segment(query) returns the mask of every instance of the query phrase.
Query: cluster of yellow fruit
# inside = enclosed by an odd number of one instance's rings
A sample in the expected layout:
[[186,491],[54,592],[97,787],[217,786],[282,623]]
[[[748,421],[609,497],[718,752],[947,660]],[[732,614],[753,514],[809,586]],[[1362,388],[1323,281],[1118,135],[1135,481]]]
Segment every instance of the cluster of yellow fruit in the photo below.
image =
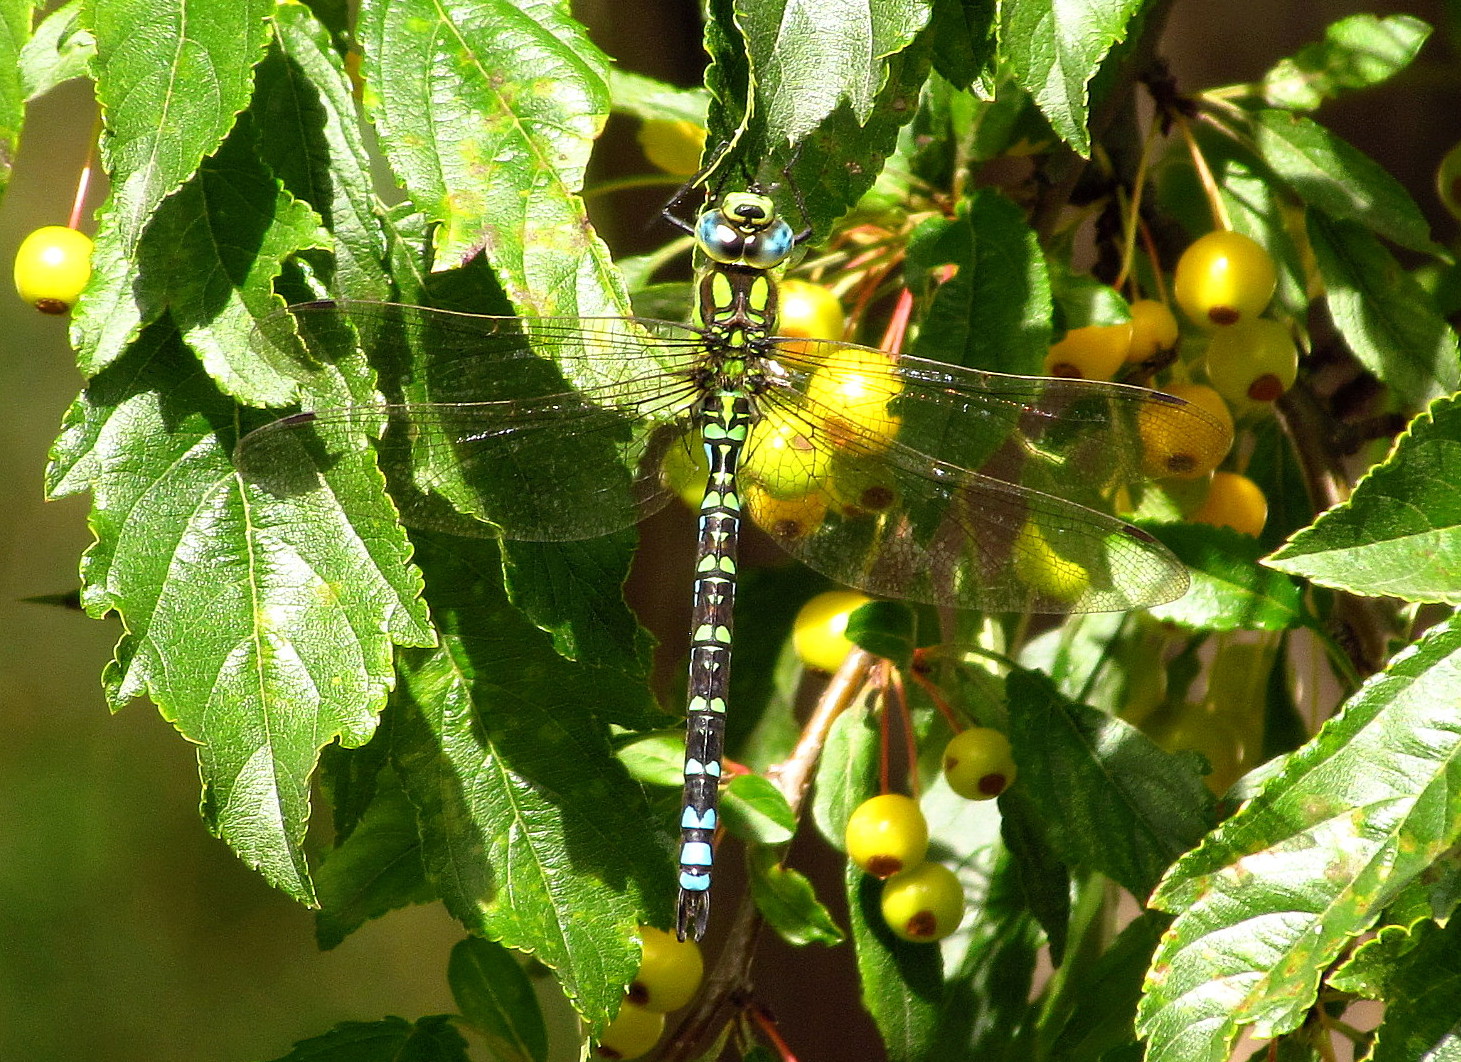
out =
[[[1219,229],[1198,239],[1179,258],[1173,281],[1175,300],[1186,318],[1207,335],[1203,367],[1208,383],[1175,382],[1162,389],[1211,413],[1232,427],[1234,413],[1244,415],[1267,409],[1295,382],[1299,363],[1297,346],[1288,325],[1262,316],[1276,291],[1277,269],[1264,247],[1241,233]],[[1179,337],[1178,321],[1170,309],[1159,301],[1144,299],[1131,304],[1131,321],[1072,329],[1048,353],[1045,370],[1049,375],[1111,380],[1124,366],[1145,362],[1159,352],[1174,349]],[[1267,503],[1260,488],[1242,474],[1196,465],[1190,468],[1166,469],[1165,474],[1196,480],[1213,473],[1205,500],[1189,515],[1194,521],[1229,527],[1254,536],[1261,532],[1267,517]],[[1148,453],[1165,454],[1177,441],[1161,438],[1158,426],[1141,426]]]
[[668,1013],[684,1006],[694,997],[703,977],[703,961],[698,945],[692,940],[678,940],[675,934],[649,926],[639,926],[638,933],[642,946],[641,964],[616,1017],[605,1029],[594,1049],[595,1056],[608,1059],[633,1059],[648,1053],[662,1036]]
[[[957,930],[964,914],[964,895],[956,875],[944,865],[926,860],[929,838],[927,823],[917,802],[903,794],[885,793],[863,802],[850,814],[845,833],[846,853],[856,866],[884,881],[880,912],[891,931],[900,938],[914,943],[935,942]],[[1008,740],[999,730],[973,726],[953,736],[943,754],[943,773],[952,791],[969,800],[989,800],[999,795],[1015,780],[1016,770]]]

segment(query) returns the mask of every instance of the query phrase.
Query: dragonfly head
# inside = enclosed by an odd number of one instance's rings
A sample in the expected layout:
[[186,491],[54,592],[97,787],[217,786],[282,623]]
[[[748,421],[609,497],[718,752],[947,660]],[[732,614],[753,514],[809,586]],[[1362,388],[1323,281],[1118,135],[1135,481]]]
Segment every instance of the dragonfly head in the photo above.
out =
[[700,214],[695,227],[696,241],[702,252],[713,261],[723,264],[739,264],[762,270],[774,268],[786,259],[795,245],[795,237],[789,225],[777,214],[774,203],[767,195],[749,192],[727,193],[719,203]]

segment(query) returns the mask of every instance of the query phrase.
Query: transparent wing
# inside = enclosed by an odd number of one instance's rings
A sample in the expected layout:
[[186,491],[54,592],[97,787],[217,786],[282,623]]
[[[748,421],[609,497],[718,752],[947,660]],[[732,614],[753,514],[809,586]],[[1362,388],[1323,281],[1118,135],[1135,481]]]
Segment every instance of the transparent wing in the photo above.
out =
[[765,367],[767,379],[742,465],[743,503],[750,516],[795,557],[833,578],[876,593],[968,609],[1062,613],[1124,610],[1174,599],[1189,585],[1185,569],[1160,543],[1105,512],[1117,487],[1224,451],[1229,441],[1225,427],[1204,412],[1169,396],[1125,385],[1006,376],[950,367],[847,344],[794,342]]
[[532,321],[471,315],[386,303],[332,302],[295,306],[261,324],[255,343],[260,353],[307,385],[360,349],[380,371],[382,386],[403,400],[302,412],[261,428],[242,439],[235,460],[245,477],[276,493],[296,495],[328,489],[330,471],[346,453],[374,446],[405,522],[463,533],[500,533],[523,540],[588,539],[631,525],[670,497],[659,472],[662,455],[692,426],[685,413],[698,391],[689,374],[699,350],[699,334],[667,323],[620,319],[548,319]]

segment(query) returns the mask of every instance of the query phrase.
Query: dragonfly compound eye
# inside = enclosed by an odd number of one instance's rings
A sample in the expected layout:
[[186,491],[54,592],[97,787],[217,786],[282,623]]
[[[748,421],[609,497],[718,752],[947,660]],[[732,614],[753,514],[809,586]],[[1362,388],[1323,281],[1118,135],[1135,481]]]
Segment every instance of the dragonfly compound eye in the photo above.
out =
[[790,254],[795,242],[791,227],[778,218],[774,223],[764,230],[746,238],[742,259],[745,264],[757,269],[770,269],[780,264]]
[[696,242],[703,253],[713,261],[724,264],[735,263],[742,259],[748,238],[730,224],[721,210],[711,209],[706,211],[699,216],[696,227]]

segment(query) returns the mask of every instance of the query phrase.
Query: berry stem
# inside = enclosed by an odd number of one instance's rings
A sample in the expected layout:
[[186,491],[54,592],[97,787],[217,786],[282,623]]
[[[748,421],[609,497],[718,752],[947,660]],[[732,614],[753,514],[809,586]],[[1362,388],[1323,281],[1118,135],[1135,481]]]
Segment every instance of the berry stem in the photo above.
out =
[[890,752],[890,716],[892,708],[888,694],[890,662],[886,660],[879,660],[876,670],[876,678],[882,697],[882,710],[879,717],[879,792],[883,794],[892,792],[891,783]]
[[902,723],[905,758],[907,763],[908,785],[910,794],[916,802],[920,796],[920,789],[917,765],[917,744],[903,678],[899,669],[893,666],[890,661],[888,666],[889,678],[889,686],[891,694],[889,707],[896,711]]
[[[1123,201],[1124,211],[1124,225],[1121,267],[1112,287],[1119,290],[1125,286],[1132,270],[1135,254],[1137,228],[1145,229],[1140,224],[1140,213],[1150,156],[1159,131],[1154,123],[1148,130],[1139,158],[1129,201]],[[1154,272],[1159,273],[1154,260]]]
[[780,1034],[775,1021],[761,1005],[753,1003],[748,1008],[749,1016],[761,1034],[770,1044],[782,1062],[797,1062],[796,1057]]
[[78,178],[76,192],[67,223],[69,228],[79,230],[81,218],[90,184],[95,161],[97,143],[102,129],[102,119],[99,109],[94,117],[92,129],[88,142],[87,153]]
[[1191,130],[1190,123],[1184,115],[1178,114],[1174,116],[1176,126],[1180,130],[1188,149],[1214,218],[1215,228],[1230,232],[1232,226],[1217,183]]
[[923,690],[947,722],[952,732],[958,734],[966,725],[956,715],[938,688],[927,676],[920,666],[918,658],[924,651],[919,649],[915,653],[915,663],[910,673],[915,681]]

